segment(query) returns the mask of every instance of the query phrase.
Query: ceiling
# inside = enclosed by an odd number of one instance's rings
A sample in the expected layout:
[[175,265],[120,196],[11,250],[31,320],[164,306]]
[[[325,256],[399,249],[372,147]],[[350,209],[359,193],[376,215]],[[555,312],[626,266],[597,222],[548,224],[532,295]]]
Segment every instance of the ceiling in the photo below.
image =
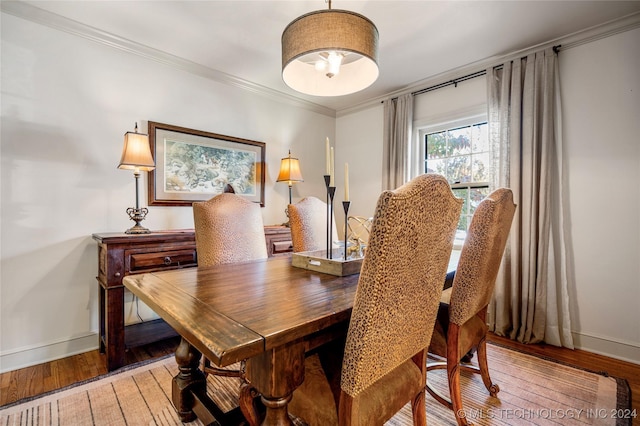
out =
[[493,57],[499,57],[564,37],[575,32],[640,12],[640,1],[431,1],[371,0],[349,1],[333,0],[331,8],[350,10],[364,15],[375,23],[379,31],[379,78],[372,86],[360,92],[340,97],[318,97],[302,95],[288,88],[281,79],[281,34],[288,23],[302,14],[329,7],[323,0],[275,1],[268,0],[186,1],[65,1],[47,0],[25,2],[123,39],[179,57],[216,71],[220,75],[228,75],[275,92],[297,97],[336,111],[344,110],[386,95],[408,89],[431,77]]

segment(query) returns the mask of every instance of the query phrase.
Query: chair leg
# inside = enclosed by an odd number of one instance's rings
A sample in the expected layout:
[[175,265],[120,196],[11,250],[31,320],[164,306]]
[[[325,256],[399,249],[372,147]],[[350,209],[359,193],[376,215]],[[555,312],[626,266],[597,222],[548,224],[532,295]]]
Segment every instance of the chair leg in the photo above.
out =
[[[416,394],[411,402],[412,403],[413,425],[416,426],[426,426],[426,397],[425,399],[426,392],[425,387],[422,387],[418,393]],[[413,356],[412,360],[419,369],[420,367],[421,375],[421,382],[426,384],[427,372],[427,350],[426,348]]]
[[468,426],[471,424],[466,421],[466,414],[463,407],[462,402],[460,386],[460,370],[458,362],[449,362],[447,366],[448,383],[452,408],[454,415],[459,426]]
[[450,397],[453,412],[459,426],[470,426],[466,419],[466,414],[463,408],[460,385],[460,356],[458,347],[459,327],[455,324],[450,324],[447,339],[447,373]]
[[480,371],[481,376],[484,384],[486,388],[489,392],[492,397],[496,397],[496,396],[500,389],[498,385],[492,382],[489,372],[488,366],[486,344],[486,337],[481,339],[477,347],[478,359],[478,363]]
[[412,404],[413,426],[427,426],[426,413],[426,405],[425,392],[424,387],[421,392],[419,392],[413,400]]

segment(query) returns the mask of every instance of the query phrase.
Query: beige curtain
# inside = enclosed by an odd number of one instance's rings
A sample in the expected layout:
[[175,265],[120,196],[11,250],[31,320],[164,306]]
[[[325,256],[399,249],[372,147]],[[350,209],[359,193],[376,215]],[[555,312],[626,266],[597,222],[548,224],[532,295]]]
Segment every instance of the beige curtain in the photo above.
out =
[[488,318],[491,331],[527,343],[544,341],[550,344],[573,348],[570,319],[568,287],[571,283],[566,251],[569,238],[565,224],[566,199],[564,195],[563,152],[561,133],[561,114],[557,66],[557,55],[551,48],[487,70],[487,80],[490,141],[494,152],[495,170],[499,170],[493,187],[505,186],[512,189],[518,205]]
[[411,171],[410,158],[412,157],[413,95],[408,94],[384,101],[383,155],[382,182],[383,190],[393,190],[400,186],[409,180]]

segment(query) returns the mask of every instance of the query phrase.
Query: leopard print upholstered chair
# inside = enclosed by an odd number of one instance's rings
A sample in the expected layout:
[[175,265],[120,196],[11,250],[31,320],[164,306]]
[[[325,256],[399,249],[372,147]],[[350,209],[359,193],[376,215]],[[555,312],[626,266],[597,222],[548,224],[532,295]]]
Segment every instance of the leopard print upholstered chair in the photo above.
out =
[[206,266],[267,258],[267,252],[263,221],[260,206],[234,193],[222,193],[205,202],[193,202],[193,208],[197,257],[199,266]]
[[[360,275],[341,363],[339,396],[322,394],[322,387],[310,382],[321,375],[306,371],[304,383],[295,391],[289,410],[311,424],[328,424],[337,422],[341,425],[381,425],[396,414],[402,407],[411,402],[414,425],[425,425],[426,355],[453,244],[455,230],[460,214],[462,201],[454,196],[446,180],[440,175],[424,174],[393,191],[384,191],[379,198]],[[317,391],[312,397],[304,397],[309,389]],[[314,357],[308,357],[305,365],[307,369]],[[325,374],[331,378],[331,372],[325,370]],[[313,401],[305,407],[305,401]]]
[[[511,189],[501,188],[494,191],[478,205],[474,213],[459,259],[452,286],[443,291],[436,324],[431,341],[429,352],[446,358],[446,362],[428,363],[427,370],[447,369],[449,396],[443,395],[427,384],[427,390],[436,400],[452,409],[459,425],[468,425],[462,405],[460,385],[460,369],[481,374],[483,382],[491,396],[495,397],[499,389],[498,385],[492,383],[489,373],[486,352],[486,335],[488,328],[486,321],[487,306],[490,302],[516,207]],[[460,362],[462,358],[471,350],[477,350],[479,367]]]
[[[225,192],[214,197],[206,202],[193,202],[193,208],[198,266],[208,266],[254,260],[267,259],[268,256],[262,216],[259,204],[252,202],[233,192],[233,188],[225,188]],[[207,374],[229,377],[240,377],[243,381],[238,390],[241,402],[249,400],[252,390],[243,377],[243,367],[239,370],[220,369],[212,365],[206,357],[203,361],[203,371]],[[240,408],[251,425],[256,423],[252,416],[252,410],[247,406]]]
[[[327,204],[316,197],[309,196],[304,198],[297,203],[288,205],[288,212],[293,248],[293,252],[298,252],[322,250],[326,250],[327,242]],[[338,242],[337,230],[334,220],[332,222],[332,242]]]

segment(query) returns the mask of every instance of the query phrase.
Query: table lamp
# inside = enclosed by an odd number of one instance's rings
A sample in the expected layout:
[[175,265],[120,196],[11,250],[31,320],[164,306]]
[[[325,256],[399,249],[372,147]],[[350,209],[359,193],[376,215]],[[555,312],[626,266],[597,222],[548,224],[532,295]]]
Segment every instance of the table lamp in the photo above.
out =
[[303,179],[300,168],[299,161],[297,158],[292,158],[290,150],[289,151],[288,157],[282,158],[281,163],[279,174],[276,181],[279,182],[287,182],[289,189],[289,204],[292,204],[292,187],[293,183],[303,182]]
[[124,136],[124,143],[121,160],[118,169],[124,169],[133,170],[135,179],[136,197],[136,204],[135,208],[129,207],[126,211],[130,218],[135,222],[134,226],[124,232],[130,234],[147,234],[152,232],[139,224],[145,218],[148,212],[148,208],[140,208],[139,203],[139,179],[141,171],[152,171],[155,167],[155,163],[150,150],[149,138],[147,134],[138,133],[138,127],[136,122],[134,132],[126,132]]

